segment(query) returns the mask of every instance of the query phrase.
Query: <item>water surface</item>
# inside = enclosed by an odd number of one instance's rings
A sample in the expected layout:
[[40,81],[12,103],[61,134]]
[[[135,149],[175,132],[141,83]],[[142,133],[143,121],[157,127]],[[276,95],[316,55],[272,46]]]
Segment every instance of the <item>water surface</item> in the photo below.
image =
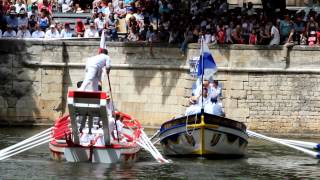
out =
[[[102,164],[80,163],[57,162],[50,160],[48,145],[43,145],[10,158],[4,161],[0,161],[0,179],[51,179],[55,180],[70,179],[81,179],[85,180],[92,179],[247,179],[320,179],[320,165],[319,161],[294,150],[278,145],[257,140],[250,140],[248,150],[248,155],[244,158],[232,160],[211,160],[200,158],[170,158],[173,162],[169,164],[158,164],[147,152],[141,152],[139,160],[135,163],[129,164]],[[0,128],[0,149],[16,143],[32,135],[47,128],[44,127],[37,127],[35,128],[25,127],[13,128]]]

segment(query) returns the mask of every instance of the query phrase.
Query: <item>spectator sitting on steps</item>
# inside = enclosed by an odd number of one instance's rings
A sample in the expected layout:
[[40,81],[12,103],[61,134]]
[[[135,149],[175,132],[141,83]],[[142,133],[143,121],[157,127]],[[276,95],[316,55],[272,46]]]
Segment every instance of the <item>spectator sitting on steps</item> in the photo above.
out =
[[60,38],[60,35],[56,28],[54,24],[51,24],[50,27],[49,31],[48,29],[47,32],[45,34],[45,39]]
[[70,23],[69,22],[65,22],[64,29],[62,29],[61,34],[61,38],[69,38],[73,37],[73,34],[70,27]]
[[17,19],[15,10],[10,10],[9,17],[8,15],[6,19],[7,25],[12,26],[10,27],[14,30],[17,30],[18,28],[18,17]]
[[23,25],[28,26],[28,20],[25,9],[22,8],[19,13],[18,22],[18,28]]
[[88,27],[85,31],[84,37],[86,38],[90,38],[99,37],[99,32],[97,31],[94,23],[90,23],[89,28]]
[[26,25],[21,25],[19,31],[17,32],[17,36],[15,37],[20,38],[31,38],[31,35],[29,30],[28,30]]
[[75,29],[76,37],[84,37],[85,27],[85,26],[81,19],[77,19],[76,26],[75,24]]
[[16,37],[16,33],[10,25],[7,25],[7,31],[4,32],[2,37],[7,38],[12,38]]
[[32,34],[32,38],[44,38],[45,34],[42,30],[39,24],[36,24],[36,32],[35,30]]

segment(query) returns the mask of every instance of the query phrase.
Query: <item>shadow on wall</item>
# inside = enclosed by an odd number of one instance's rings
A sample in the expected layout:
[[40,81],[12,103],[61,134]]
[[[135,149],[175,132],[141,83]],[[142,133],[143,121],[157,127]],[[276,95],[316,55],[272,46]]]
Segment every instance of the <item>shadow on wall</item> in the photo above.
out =
[[[151,45],[144,43],[132,48],[131,44],[125,44],[124,48],[124,52],[126,55],[126,63],[133,66],[150,66],[157,67],[161,66],[178,67],[185,65],[185,59],[181,57],[180,53],[179,48],[170,47],[166,44],[159,44]],[[170,95],[172,90],[176,88],[178,80],[180,77],[182,72],[157,68],[151,69],[148,68],[144,69],[133,69],[133,75],[135,88],[138,94],[142,94],[145,88],[151,86],[155,87],[154,89],[160,88],[162,92],[154,91],[156,92],[146,93],[159,96],[162,96],[160,104],[165,104]]]
[[62,59],[63,63],[66,63],[66,66],[63,67],[62,72],[63,73],[62,76],[63,80],[62,78],[62,99],[61,103],[56,110],[61,112],[63,116],[66,112],[67,108],[66,106],[68,93],[68,88],[71,82],[72,85],[70,74],[69,72],[69,68],[68,64],[70,60],[69,59],[69,54],[67,50],[67,46],[65,42],[63,42],[62,45]]
[[40,92],[37,92],[36,89],[40,89],[40,82],[36,78],[36,76],[38,69],[32,69],[26,68],[23,62],[26,60],[32,59],[31,54],[27,52],[28,45],[26,41],[22,40],[17,40],[1,39],[0,42],[0,111],[0,125],[19,125],[23,121],[23,125],[36,123],[36,119],[32,117],[38,116],[40,112],[37,108],[37,103],[34,97],[38,96]]

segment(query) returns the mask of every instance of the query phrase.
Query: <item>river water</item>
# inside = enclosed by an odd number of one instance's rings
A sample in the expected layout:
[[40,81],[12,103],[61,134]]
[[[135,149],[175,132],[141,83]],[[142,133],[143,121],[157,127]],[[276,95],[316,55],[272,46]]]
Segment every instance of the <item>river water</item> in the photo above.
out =
[[[48,146],[47,144],[40,146],[28,151],[12,157],[4,161],[0,161],[0,179],[39,179],[43,180],[82,179],[88,180],[89,179],[246,179],[320,179],[320,165],[319,161],[294,150],[278,145],[257,140],[252,139],[249,143],[247,156],[241,159],[225,160],[209,160],[201,158],[171,158],[172,163],[168,164],[158,164],[147,152],[141,151],[139,160],[135,163],[129,164],[102,164],[80,163],[57,162],[50,160]],[[0,128],[0,149],[16,143],[32,135],[45,129],[45,127],[38,127],[32,128],[28,127],[24,127],[16,128]]]

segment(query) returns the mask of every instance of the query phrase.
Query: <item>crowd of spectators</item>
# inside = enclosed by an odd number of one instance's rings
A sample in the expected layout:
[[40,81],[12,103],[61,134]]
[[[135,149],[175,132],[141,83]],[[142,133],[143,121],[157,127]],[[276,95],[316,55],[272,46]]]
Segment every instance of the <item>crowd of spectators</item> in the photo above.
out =
[[[245,3],[240,7],[230,9],[227,0],[197,0],[191,1],[173,0],[103,0],[85,1],[59,0],[55,1],[43,0],[40,2],[33,0],[31,4],[27,4],[22,0],[16,0],[15,2],[8,0],[0,0],[0,36],[4,37],[33,38],[57,38],[80,37],[99,37],[104,29],[111,40],[118,40],[118,34],[124,34],[127,41],[140,41],[163,42],[174,44],[180,44],[182,52],[184,52],[188,43],[200,41],[202,36],[207,43],[220,44],[230,44],[275,45],[288,43],[292,43],[304,45],[312,45],[320,44],[320,30],[318,24],[320,21],[320,17],[318,13],[311,10],[307,12],[303,10],[297,11],[288,11],[276,13],[271,16],[267,16],[263,9],[254,8],[251,2]],[[60,24],[52,19],[52,13],[56,12],[71,12],[78,13],[91,12],[91,18],[85,23],[81,20],[76,21],[75,26],[72,30],[69,23]]]

